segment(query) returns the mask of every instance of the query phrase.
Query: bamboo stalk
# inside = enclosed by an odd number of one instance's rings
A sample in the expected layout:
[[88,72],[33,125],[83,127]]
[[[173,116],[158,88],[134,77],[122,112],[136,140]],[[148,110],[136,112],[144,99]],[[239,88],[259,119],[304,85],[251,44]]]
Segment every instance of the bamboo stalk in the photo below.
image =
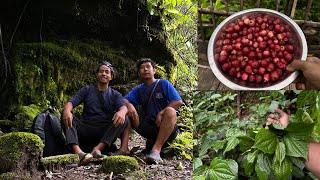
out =
[[309,15],[312,3],[312,0],[309,0],[307,6],[304,16],[304,21],[307,21],[308,15]]

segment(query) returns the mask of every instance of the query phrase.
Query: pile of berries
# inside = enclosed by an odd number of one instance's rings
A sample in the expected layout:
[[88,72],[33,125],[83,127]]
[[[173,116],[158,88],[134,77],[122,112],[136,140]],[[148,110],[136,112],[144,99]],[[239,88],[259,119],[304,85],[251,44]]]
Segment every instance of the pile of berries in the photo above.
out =
[[233,23],[229,23],[223,32],[222,38],[216,41],[215,46],[215,58],[217,58],[222,71],[232,76],[245,81],[258,83],[273,82],[278,81],[285,72],[286,70],[286,66],[294,59],[295,45],[297,37],[290,31],[290,26],[283,20],[277,17],[273,17],[269,15],[260,15],[248,16],[244,15]]

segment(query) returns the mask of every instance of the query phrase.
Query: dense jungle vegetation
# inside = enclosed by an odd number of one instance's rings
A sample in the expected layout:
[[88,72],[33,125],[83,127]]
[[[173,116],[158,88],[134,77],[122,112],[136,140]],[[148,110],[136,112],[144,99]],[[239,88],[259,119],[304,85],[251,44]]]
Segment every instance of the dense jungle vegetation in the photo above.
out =
[[[185,104],[180,111],[179,124],[185,132],[171,148],[181,150],[181,156],[191,159],[192,153],[192,135],[191,93],[196,87],[197,83],[196,29],[196,8],[191,0],[183,1],[161,0],[108,1],[62,1],[34,1],[26,0],[24,1],[4,1],[0,9],[0,40],[1,44],[0,89],[0,130],[5,133],[15,131],[29,131],[34,117],[42,110],[48,107],[54,107],[58,116],[62,110],[64,103],[76,93],[81,87],[95,83],[93,70],[96,64],[104,60],[110,61],[115,67],[117,71],[117,78],[111,82],[111,86],[124,95],[135,85],[140,83],[135,68],[135,61],[142,57],[149,57],[157,61],[157,77],[170,80],[184,99]],[[81,106],[74,112],[80,114]]]

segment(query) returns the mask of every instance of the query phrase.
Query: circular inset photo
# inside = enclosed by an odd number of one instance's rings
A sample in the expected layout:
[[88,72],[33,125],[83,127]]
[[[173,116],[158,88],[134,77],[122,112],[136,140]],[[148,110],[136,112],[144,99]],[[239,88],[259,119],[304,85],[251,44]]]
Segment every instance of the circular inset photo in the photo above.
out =
[[212,34],[209,42],[207,51],[209,64],[216,77],[225,85],[234,90],[278,90],[287,86],[297,78],[298,72],[291,73],[286,71],[286,67],[293,59],[306,60],[308,51],[306,39],[300,27],[289,17],[279,12],[272,10],[260,8],[256,8],[238,12],[230,16],[220,23]]

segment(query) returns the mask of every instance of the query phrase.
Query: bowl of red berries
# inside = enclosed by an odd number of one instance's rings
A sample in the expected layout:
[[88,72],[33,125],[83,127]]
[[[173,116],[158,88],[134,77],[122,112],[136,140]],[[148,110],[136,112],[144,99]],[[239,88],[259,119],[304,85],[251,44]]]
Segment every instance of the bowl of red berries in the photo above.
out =
[[306,60],[307,56],[307,44],[305,36],[299,26],[289,17],[279,12],[273,10],[260,8],[256,8],[238,12],[228,17],[218,25],[210,38],[207,51],[210,67],[217,78],[225,85],[234,90],[277,90],[282,89],[294,81],[298,77],[298,72],[289,73],[286,69],[287,65],[296,59],[301,60]]

